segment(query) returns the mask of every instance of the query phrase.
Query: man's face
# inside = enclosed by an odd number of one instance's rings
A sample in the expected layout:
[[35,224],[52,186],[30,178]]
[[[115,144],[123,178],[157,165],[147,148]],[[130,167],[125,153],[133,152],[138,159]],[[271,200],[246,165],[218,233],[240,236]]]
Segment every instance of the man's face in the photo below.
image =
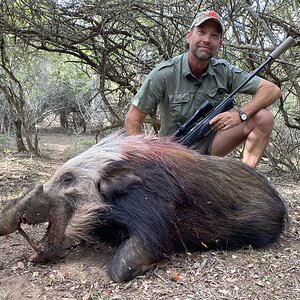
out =
[[222,42],[222,36],[220,27],[214,20],[208,20],[199,26],[193,28],[187,32],[186,36],[186,40],[189,45],[189,50],[194,56],[196,58],[202,61],[206,61],[215,55]]

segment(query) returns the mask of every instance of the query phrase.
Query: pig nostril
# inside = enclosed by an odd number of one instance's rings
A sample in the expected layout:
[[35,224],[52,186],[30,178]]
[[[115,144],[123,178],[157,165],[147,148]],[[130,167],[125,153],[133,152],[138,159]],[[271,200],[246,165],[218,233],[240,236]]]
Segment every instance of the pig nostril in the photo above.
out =
[[23,215],[22,217],[21,215],[20,222],[20,223],[27,224],[28,224],[28,222],[27,218]]

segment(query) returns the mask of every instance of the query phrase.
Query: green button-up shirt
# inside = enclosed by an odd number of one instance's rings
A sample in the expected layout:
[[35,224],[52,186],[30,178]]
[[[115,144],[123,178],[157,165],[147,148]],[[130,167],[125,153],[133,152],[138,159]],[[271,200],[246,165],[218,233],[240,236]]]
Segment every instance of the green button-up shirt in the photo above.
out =
[[[192,74],[188,63],[187,52],[168,61],[163,62],[153,69],[147,77],[131,103],[147,115],[154,111],[156,107],[159,107],[159,112],[161,125],[160,136],[172,135],[176,130],[176,122],[183,123],[193,115],[199,107],[205,100],[209,100],[213,106],[217,105],[229,94],[248,78],[248,74],[240,69],[230,64],[225,60],[212,58],[205,73],[198,79]],[[256,76],[239,91],[245,94],[254,94],[258,87],[260,78]]]

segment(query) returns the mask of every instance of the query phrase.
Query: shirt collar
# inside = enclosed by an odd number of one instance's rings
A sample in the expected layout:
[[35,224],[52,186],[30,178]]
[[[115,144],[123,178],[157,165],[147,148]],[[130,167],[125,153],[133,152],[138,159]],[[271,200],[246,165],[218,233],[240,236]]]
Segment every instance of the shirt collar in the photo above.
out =
[[[183,74],[188,78],[194,77],[194,76],[191,72],[188,61],[188,54],[186,51],[183,56]],[[201,75],[204,76],[207,74],[212,75],[210,76],[215,76],[216,74],[213,68],[212,63],[212,59],[210,59],[208,65],[207,70]]]
[[187,52],[183,54],[183,68],[182,66],[183,74],[186,75],[184,76],[188,78],[189,76],[193,76],[190,69],[188,61],[188,54]]
[[213,76],[214,76],[216,75],[215,71],[213,67],[213,61],[212,63],[213,58],[212,57],[209,61],[208,67],[206,71],[203,75],[207,73]]

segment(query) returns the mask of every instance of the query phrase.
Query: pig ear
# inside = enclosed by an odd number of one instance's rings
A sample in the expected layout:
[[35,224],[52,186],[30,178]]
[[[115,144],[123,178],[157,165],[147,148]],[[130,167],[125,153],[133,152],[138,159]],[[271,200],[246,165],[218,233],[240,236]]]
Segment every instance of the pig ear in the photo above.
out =
[[99,183],[99,189],[101,194],[111,197],[127,193],[130,189],[141,184],[142,182],[141,178],[134,173],[134,167],[130,166],[128,162],[122,161],[118,161],[109,164],[104,168],[102,176]]

